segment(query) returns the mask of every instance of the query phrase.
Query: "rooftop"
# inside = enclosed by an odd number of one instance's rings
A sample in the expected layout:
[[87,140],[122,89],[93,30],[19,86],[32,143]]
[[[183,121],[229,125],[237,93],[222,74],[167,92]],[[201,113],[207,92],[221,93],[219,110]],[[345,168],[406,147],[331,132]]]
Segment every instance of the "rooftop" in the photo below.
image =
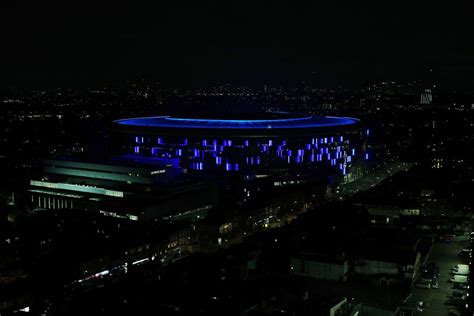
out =
[[273,119],[215,119],[181,118],[165,116],[151,117],[131,118],[114,121],[115,123],[123,125],[169,128],[196,129],[291,129],[306,128],[329,127],[341,126],[357,124],[359,120],[354,118],[342,117],[319,116],[292,117]]

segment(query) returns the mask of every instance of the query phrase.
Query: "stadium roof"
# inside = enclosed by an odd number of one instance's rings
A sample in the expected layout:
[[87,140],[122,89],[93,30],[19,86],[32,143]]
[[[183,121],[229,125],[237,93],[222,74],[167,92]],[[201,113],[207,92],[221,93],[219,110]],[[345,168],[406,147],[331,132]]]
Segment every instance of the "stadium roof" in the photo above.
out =
[[135,126],[186,129],[261,129],[302,129],[322,127],[331,127],[344,126],[358,124],[359,120],[355,118],[323,116],[316,116],[296,117],[279,119],[249,120],[208,119],[183,118],[179,118],[167,116],[159,116],[155,117],[146,117],[122,119],[114,122],[122,125]]

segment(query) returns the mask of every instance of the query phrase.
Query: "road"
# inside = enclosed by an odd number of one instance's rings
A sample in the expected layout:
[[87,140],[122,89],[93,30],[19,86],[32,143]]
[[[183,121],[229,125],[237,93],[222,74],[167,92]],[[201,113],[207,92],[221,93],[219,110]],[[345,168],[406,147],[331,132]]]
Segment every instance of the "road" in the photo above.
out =
[[440,268],[440,276],[438,279],[439,285],[439,289],[427,289],[413,288],[412,295],[413,299],[418,301],[420,300],[426,302],[427,306],[421,314],[429,316],[444,316],[448,315],[448,311],[457,308],[453,306],[447,305],[445,303],[448,298],[452,293],[452,283],[448,281],[450,277],[451,268],[455,265],[460,263],[464,264],[468,262],[457,255],[460,250],[467,247],[468,243],[465,241],[460,242],[444,243],[435,243],[429,258],[427,262],[436,262]]
[[397,162],[389,162],[384,166],[365,175],[361,177],[356,180],[349,182],[340,184],[336,189],[336,193],[334,194],[333,198],[337,199],[341,199],[349,197],[359,192],[367,190],[377,185],[386,179],[391,177],[395,174],[402,171],[406,171],[413,167],[415,164],[411,163]]

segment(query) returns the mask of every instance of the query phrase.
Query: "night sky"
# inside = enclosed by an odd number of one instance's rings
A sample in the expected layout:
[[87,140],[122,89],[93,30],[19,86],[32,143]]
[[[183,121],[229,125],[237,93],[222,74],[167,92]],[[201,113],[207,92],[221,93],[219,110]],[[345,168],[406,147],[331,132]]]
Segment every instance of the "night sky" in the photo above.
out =
[[78,1],[76,6],[68,4],[56,5],[38,1],[34,5],[2,3],[0,9],[2,70],[0,76],[1,84],[50,85],[86,85],[141,76],[175,85],[206,86],[210,84],[231,83],[255,85],[271,84],[298,85],[304,80],[321,87],[339,85],[358,88],[367,81],[422,79],[424,69],[432,66],[444,87],[470,89],[474,87],[474,22],[471,11],[466,6],[431,3],[426,7],[414,1],[410,6],[400,6],[396,1],[369,7],[345,6],[315,1],[217,1],[155,1],[164,4],[151,6],[135,3],[125,6],[117,2],[84,4]]

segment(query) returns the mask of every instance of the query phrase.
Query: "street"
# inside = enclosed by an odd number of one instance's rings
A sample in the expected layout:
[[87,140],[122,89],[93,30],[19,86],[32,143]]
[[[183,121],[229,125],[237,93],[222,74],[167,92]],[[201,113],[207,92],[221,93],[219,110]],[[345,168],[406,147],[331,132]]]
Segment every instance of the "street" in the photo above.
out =
[[399,172],[408,170],[415,165],[411,163],[397,162],[391,162],[378,169],[374,170],[370,173],[363,176],[353,181],[340,184],[337,188],[333,198],[338,199],[346,198],[351,196],[359,192],[367,190],[375,186],[381,182]]

